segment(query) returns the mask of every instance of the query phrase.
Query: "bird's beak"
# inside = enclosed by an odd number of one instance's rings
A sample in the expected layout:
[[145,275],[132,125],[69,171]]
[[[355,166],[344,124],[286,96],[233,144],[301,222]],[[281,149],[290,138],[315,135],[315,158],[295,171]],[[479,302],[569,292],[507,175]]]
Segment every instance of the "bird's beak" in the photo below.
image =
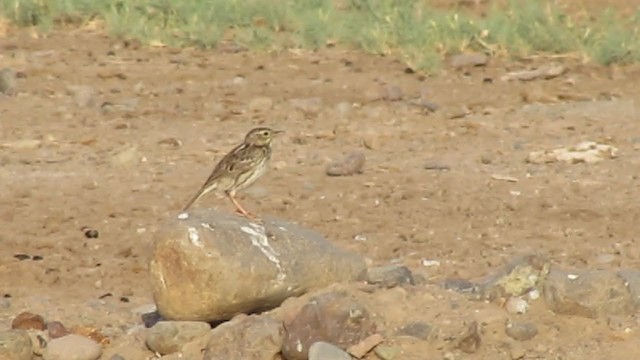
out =
[[281,134],[285,132],[284,130],[274,130],[273,133],[276,134]]

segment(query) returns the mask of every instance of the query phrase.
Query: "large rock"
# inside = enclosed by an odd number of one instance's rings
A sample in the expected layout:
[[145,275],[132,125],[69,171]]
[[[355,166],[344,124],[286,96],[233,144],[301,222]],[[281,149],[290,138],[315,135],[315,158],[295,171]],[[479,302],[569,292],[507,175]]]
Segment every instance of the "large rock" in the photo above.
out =
[[166,319],[211,321],[226,320],[237,314],[276,307],[288,297],[300,295],[310,290],[324,287],[333,283],[364,279],[366,275],[366,264],[361,256],[338,249],[316,232],[279,219],[267,218],[260,224],[238,216],[209,209],[192,212],[185,220],[173,219],[156,234],[153,255],[150,267],[154,297],[160,314]]
[[280,351],[284,340],[284,328],[282,323],[274,319],[264,315],[257,316],[257,315],[248,316],[244,315],[239,315],[230,321],[222,324],[211,331],[210,339],[205,349],[203,360],[230,360],[234,359],[253,360],[273,360]]
[[569,271],[553,268],[543,285],[543,292],[546,303],[555,313],[593,318],[610,315],[629,315],[635,313],[636,309],[633,296],[629,290],[629,281],[624,279],[616,272],[605,270],[591,270]]
[[0,359],[28,360],[32,358],[32,341],[28,333],[23,330],[10,330],[6,331],[0,331]]
[[352,296],[342,291],[335,291],[326,293],[313,297],[285,327],[286,331],[285,341],[281,351],[287,360],[307,360],[309,350],[314,343],[321,341],[333,344],[343,349],[359,343],[376,332],[376,326],[368,310]]
[[163,355],[170,354],[180,351],[183,346],[197,338],[206,335],[210,330],[210,326],[207,322],[185,321],[160,321],[151,328],[147,337],[146,343],[150,350]]

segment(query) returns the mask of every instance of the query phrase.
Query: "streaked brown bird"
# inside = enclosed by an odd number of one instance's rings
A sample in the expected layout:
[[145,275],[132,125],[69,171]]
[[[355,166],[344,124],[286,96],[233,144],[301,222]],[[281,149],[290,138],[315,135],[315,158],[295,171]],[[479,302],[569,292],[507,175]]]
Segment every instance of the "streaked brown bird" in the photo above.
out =
[[222,158],[217,164],[204,184],[184,208],[183,212],[187,211],[193,204],[205,195],[214,190],[222,191],[231,200],[240,215],[253,219],[259,218],[245,210],[235,198],[237,192],[250,186],[264,174],[268,167],[272,151],[271,144],[274,137],[284,131],[274,130],[268,127],[257,127],[248,132],[244,139],[243,143],[237,146]]

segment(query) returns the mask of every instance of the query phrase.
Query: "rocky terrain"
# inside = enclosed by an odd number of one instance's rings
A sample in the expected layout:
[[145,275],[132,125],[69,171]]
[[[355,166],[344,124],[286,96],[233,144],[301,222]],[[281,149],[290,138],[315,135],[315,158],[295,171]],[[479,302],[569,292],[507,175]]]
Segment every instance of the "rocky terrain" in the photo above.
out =
[[[111,38],[97,31],[82,29],[39,34],[15,29],[0,37],[0,97],[0,359],[306,359],[632,359],[639,347],[637,312],[640,303],[639,248],[634,228],[639,218],[637,172],[640,162],[638,66],[596,67],[569,57],[535,57],[507,62],[471,53],[448,59],[439,73],[430,76],[409,70],[398,60],[336,48],[313,52],[254,53],[147,47]],[[235,217],[229,200],[211,194],[196,206],[189,220],[177,219],[179,211],[207,177],[213,165],[255,125],[270,125],[287,131],[275,142],[272,168],[256,185],[239,195],[244,207],[266,218],[263,226]]]

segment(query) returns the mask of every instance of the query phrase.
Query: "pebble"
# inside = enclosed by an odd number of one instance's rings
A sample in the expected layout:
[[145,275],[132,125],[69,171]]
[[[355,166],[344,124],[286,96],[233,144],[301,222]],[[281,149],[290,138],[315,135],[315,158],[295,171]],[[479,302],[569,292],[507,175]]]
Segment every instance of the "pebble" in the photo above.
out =
[[480,53],[465,53],[463,54],[458,54],[451,57],[450,63],[452,67],[456,68],[471,67],[485,65],[488,61],[487,55]]
[[537,335],[538,331],[536,324],[525,322],[506,322],[505,333],[510,337],[516,340],[520,341],[524,341],[529,340],[533,338]]
[[387,85],[384,89],[382,94],[382,98],[387,101],[399,101],[403,99],[404,95],[402,88],[396,85]]
[[475,353],[479,348],[481,344],[481,339],[478,328],[479,326],[477,321],[473,321],[468,327],[466,331],[459,337],[457,342],[456,347],[460,350],[466,353]]
[[45,330],[45,323],[43,317],[40,315],[29,312],[22,312],[16,316],[13,320],[11,324],[11,329],[34,330]]
[[374,350],[375,354],[382,360],[392,360],[396,358],[400,351],[400,349],[396,347],[380,345],[381,346],[377,346]]
[[4,331],[0,331],[0,359],[23,360],[32,360],[32,342],[30,337],[26,331],[22,330],[8,330]]
[[428,340],[433,331],[433,327],[429,324],[425,322],[419,321],[411,322],[406,325],[402,327],[398,330],[398,335],[414,337],[414,338],[422,340]]
[[165,355],[180,351],[183,346],[199,337],[203,336],[209,332],[211,328],[209,324],[205,322],[193,321],[158,321],[150,330],[146,340],[146,344],[150,350]]
[[332,344],[321,341],[313,343],[309,349],[308,358],[310,360],[351,360],[352,358],[348,353],[336,346]]
[[405,265],[389,265],[385,266],[375,267],[368,269],[368,273],[367,282],[371,284],[378,284],[384,287],[389,288],[401,285],[415,285],[415,281],[412,272]]
[[357,358],[362,358],[374,348],[383,342],[384,338],[379,334],[373,334],[356,344],[348,348],[348,352],[352,355]]
[[16,71],[10,68],[3,68],[0,72],[0,93],[10,95],[15,93],[15,89],[17,81],[16,80],[17,76]]
[[521,345],[517,343],[515,343],[511,345],[510,354],[510,356],[512,360],[517,360],[525,358],[526,352],[525,348]]
[[102,348],[99,344],[92,340],[82,336],[72,334],[66,336],[51,340],[48,344],[43,356],[44,360],[97,360],[102,354]]
[[357,151],[353,151],[342,158],[335,160],[328,164],[326,170],[326,174],[330,176],[349,176],[360,173],[362,172],[365,162],[366,156],[361,152]]

